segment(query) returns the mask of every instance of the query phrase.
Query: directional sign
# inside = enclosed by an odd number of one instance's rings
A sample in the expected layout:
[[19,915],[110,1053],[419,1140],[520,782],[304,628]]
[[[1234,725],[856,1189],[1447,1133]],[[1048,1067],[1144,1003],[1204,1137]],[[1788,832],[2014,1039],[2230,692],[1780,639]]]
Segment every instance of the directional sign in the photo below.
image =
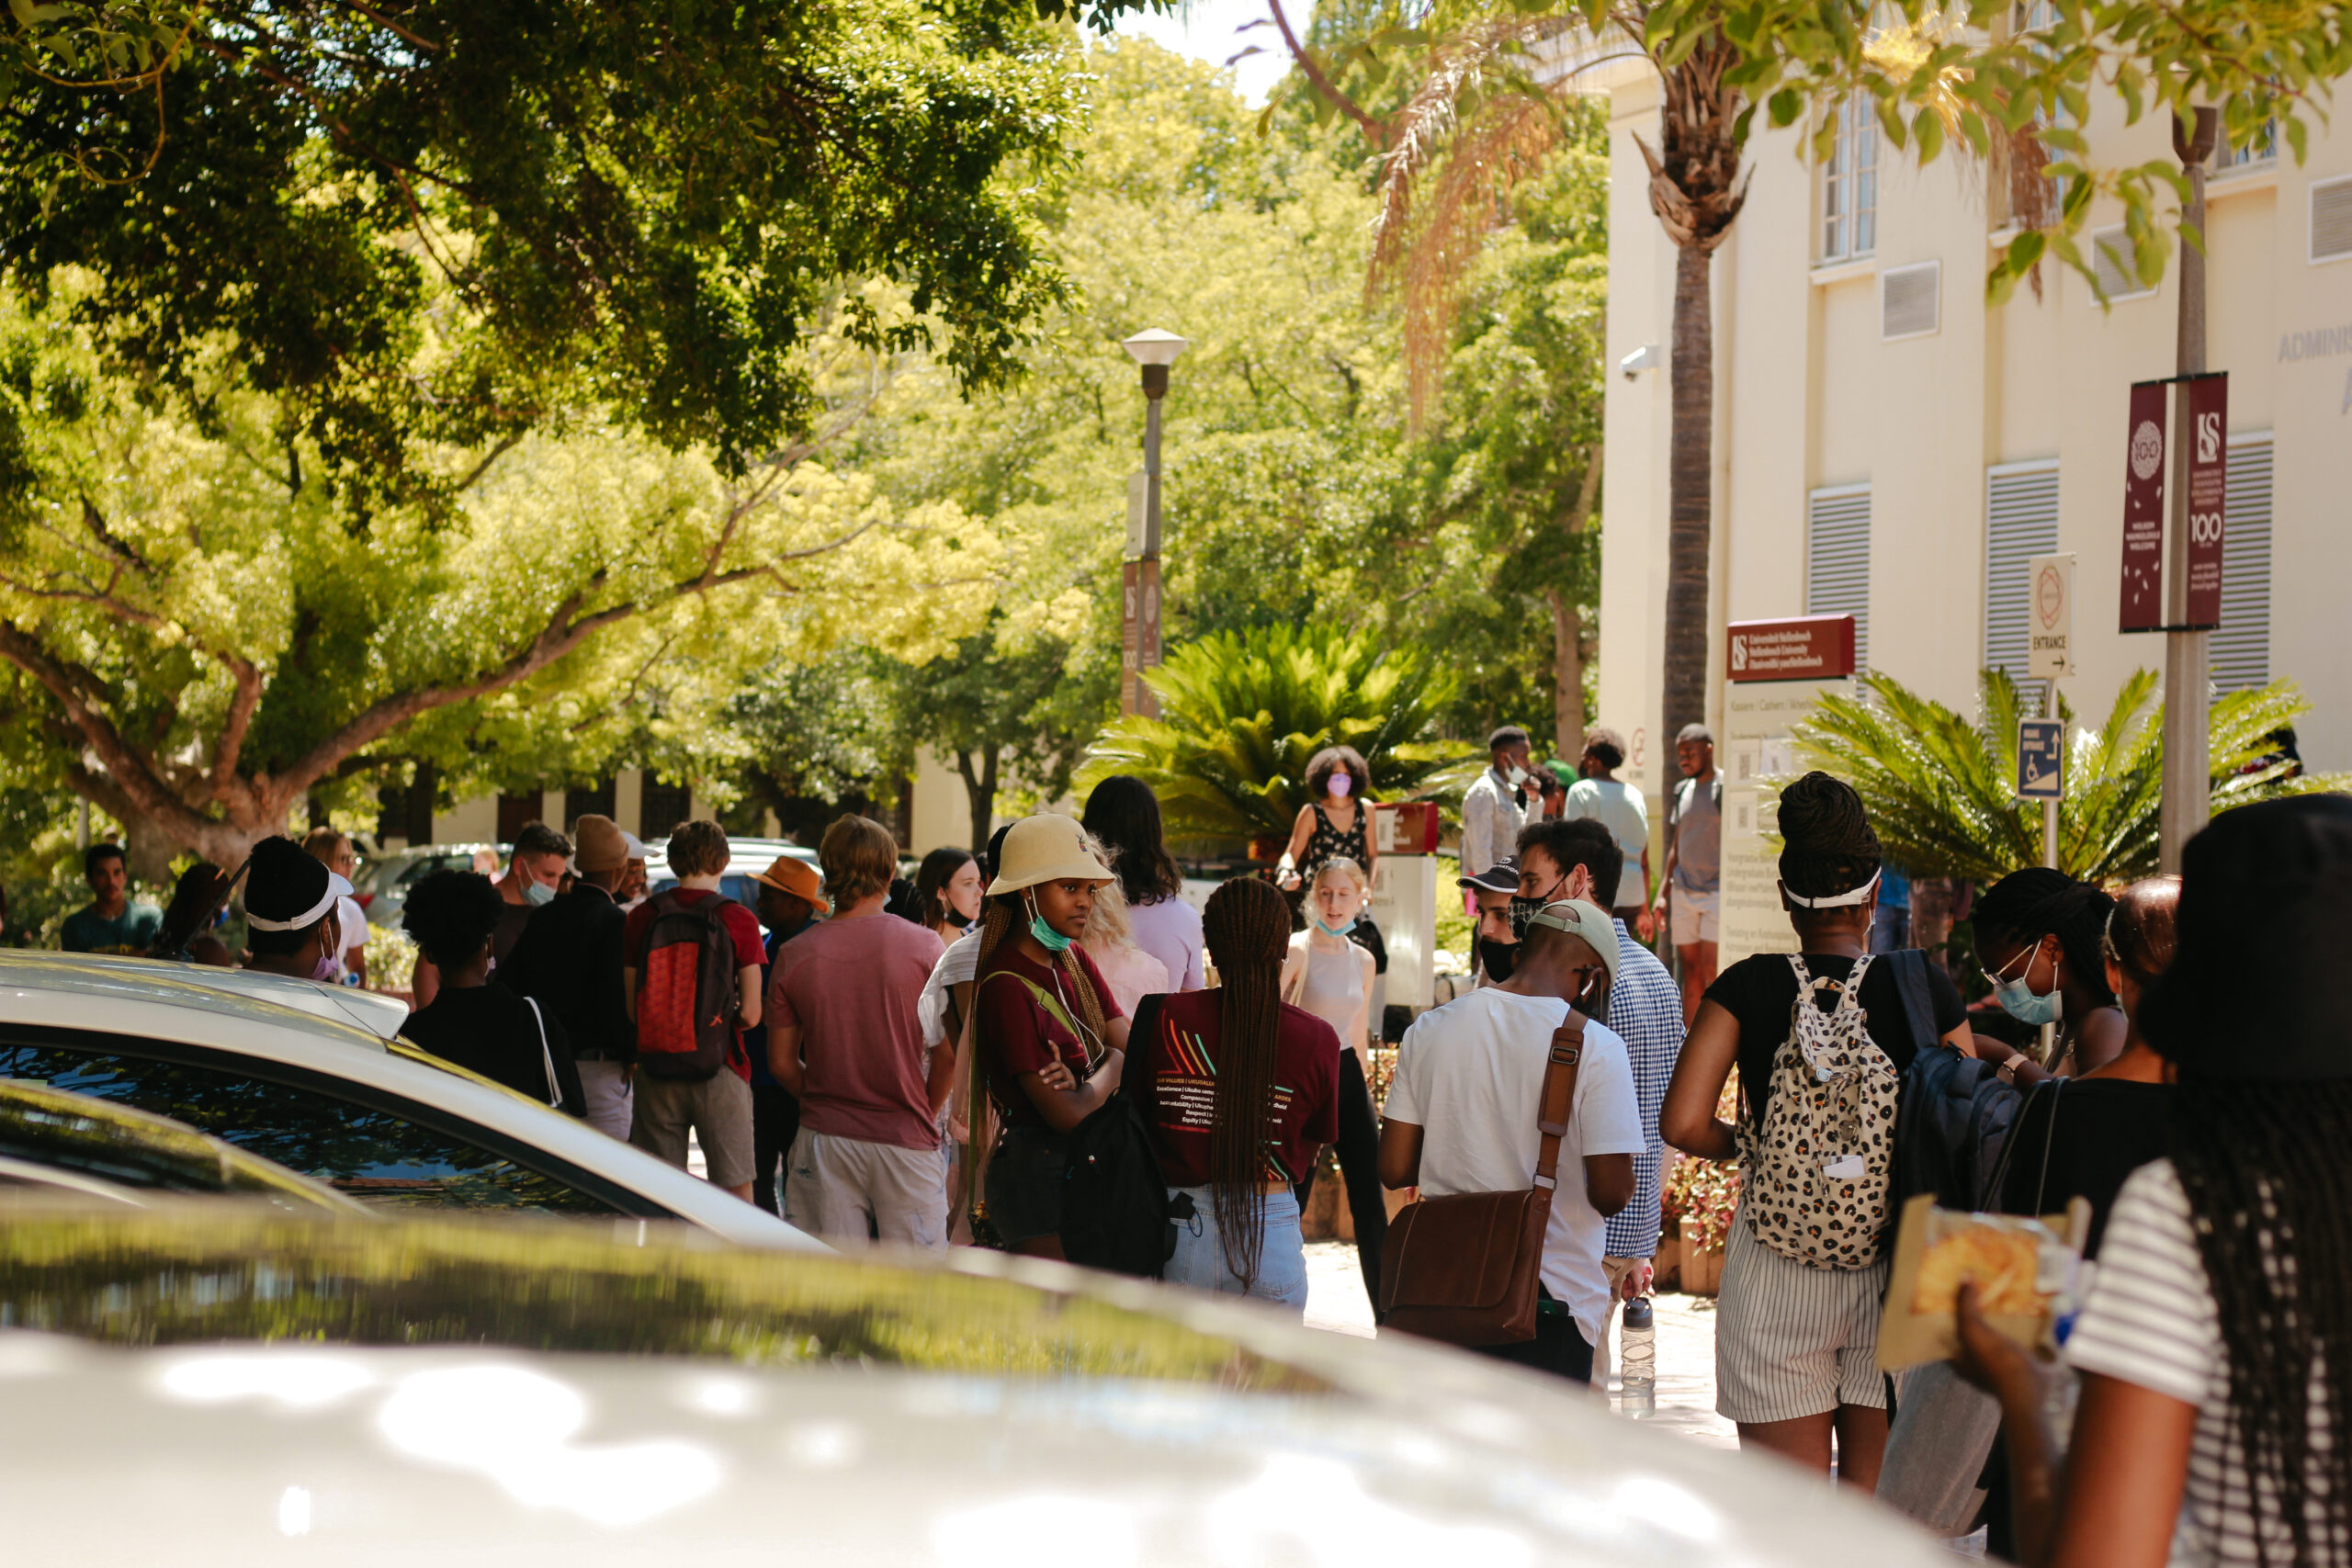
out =
[[2063,750],[2064,725],[2060,720],[2028,718],[2019,720],[2016,795],[2027,799],[2057,800],[2063,795]]
[[2069,553],[2032,557],[2029,563],[2029,653],[2027,669],[2028,676],[2042,680],[2074,675],[2071,649],[2075,556]]

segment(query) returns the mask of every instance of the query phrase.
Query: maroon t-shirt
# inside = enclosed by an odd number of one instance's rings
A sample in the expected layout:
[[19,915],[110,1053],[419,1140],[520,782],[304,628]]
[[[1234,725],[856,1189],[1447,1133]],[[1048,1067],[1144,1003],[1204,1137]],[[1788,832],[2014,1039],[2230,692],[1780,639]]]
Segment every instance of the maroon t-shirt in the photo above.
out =
[[[1005,1125],[1036,1127],[1046,1124],[1019,1080],[1023,1075],[1040,1071],[1055,1061],[1061,1061],[1080,1078],[1085,1077],[1091,1055],[1101,1055],[1100,1043],[1091,1048],[1043,1007],[1021,980],[1025,979],[1059,1001],[1063,1012],[1074,1021],[1081,1019],[1068,976],[1025,958],[1009,938],[991,954],[986,973],[979,977],[974,1009],[979,1052],[987,1068],[989,1093]],[[1125,1016],[1096,965],[1082,947],[1073,945],[1067,953],[1075,958],[1101,1001],[1104,1021]]]
[[[737,970],[762,967],[767,961],[758,920],[748,908],[730,899],[721,912],[721,920],[734,946]],[[642,977],[645,972],[646,946],[654,915],[650,897],[628,911],[624,933],[626,963]],[[678,888],[673,890],[681,906],[691,908],[711,898],[724,898],[718,890]],[[741,1077],[749,1078],[752,1067],[739,1036],[729,1064]]]
[[[1221,1021],[1222,990],[1206,989],[1165,996],[1146,1038],[1130,1037],[1125,1079],[1141,1101],[1166,1180],[1173,1187],[1200,1187],[1211,1185],[1210,1152],[1216,1098],[1216,1072]],[[1340,1040],[1329,1023],[1300,1008],[1282,1003],[1277,1032],[1273,1102],[1261,1179],[1294,1183],[1305,1178],[1323,1145],[1336,1141]]]
[[766,1022],[800,1027],[805,1078],[800,1096],[802,1127],[822,1134],[910,1148],[933,1149],[940,1143],[924,1078],[918,1000],[945,946],[933,931],[893,915],[878,913],[852,919],[836,918],[809,927],[775,951],[766,995]]

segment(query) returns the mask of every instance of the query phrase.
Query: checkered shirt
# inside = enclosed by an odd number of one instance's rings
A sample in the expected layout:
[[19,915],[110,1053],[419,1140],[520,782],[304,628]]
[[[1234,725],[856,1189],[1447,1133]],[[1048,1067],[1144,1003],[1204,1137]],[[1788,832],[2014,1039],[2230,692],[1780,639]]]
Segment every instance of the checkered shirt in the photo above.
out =
[[1635,1190],[1626,1207],[1606,1223],[1604,1252],[1610,1258],[1646,1259],[1656,1255],[1661,1224],[1659,1183],[1663,1152],[1659,1123],[1662,1102],[1685,1036],[1680,992],[1669,972],[1618,919],[1619,965],[1611,991],[1606,1023],[1626,1041],[1645,1145],[1634,1157]]

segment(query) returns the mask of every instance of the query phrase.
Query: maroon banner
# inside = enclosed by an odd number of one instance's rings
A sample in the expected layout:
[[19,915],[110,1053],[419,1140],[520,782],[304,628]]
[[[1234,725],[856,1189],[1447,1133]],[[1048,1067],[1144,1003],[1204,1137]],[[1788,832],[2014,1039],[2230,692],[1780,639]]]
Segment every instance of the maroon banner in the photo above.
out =
[[2120,632],[2154,631],[2163,626],[2162,558],[2166,466],[2167,382],[2153,381],[2133,384],[2131,389],[2120,587]]
[[2188,519],[2186,624],[2192,628],[2211,628],[2221,625],[2226,508],[2226,446],[2227,375],[2222,372],[2192,378],[2184,388],[2189,444],[2187,469]]
[[1855,622],[1849,614],[1732,623],[1727,628],[1730,681],[1745,682],[1842,678],[1853,673],[1856,659]]

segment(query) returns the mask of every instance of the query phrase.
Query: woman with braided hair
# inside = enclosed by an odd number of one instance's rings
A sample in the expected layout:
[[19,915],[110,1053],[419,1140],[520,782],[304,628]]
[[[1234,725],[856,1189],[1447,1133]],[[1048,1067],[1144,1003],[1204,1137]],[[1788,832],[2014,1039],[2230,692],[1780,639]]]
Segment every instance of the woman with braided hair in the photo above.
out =
[[1216,988],[1170,995],[1142,1010],[1147,1026],[1136,1043],[1132,1080],[1170,1191],[1191,1195],[1195,1217],[1179,1224],[1177,1246],[1162,1277],[1169,1282],[1276,1301],[1304,1314],[1306,1277],[1295,1186],[1310,1172],[1324,1145],[1337,1139],[1340,1042],[1328,1021],[1281,1000],[1281,975],[1290,939],[1290,906],[1272,882],[1242,877],[1221,885],[1207,901],[1203,919],[1204,942],[1220,982]]
[[2186,845],[2174,962],[2143,990],[2136,1024],[2178,1077],[2167,1154],[2126,1180],[2108,1223],[2097,1275],[2064,1353],[2082,1382],[2064,1474],[2041,1417],[2041,1371],[2030,1354],[1984,1323],[1968,1289],[1961,1296],[1962,1370],[2001,1398],[2015,1480],[2019,1561],[2032,1568],[2157,1568],[2157,1564],[2352,1564],[2352,799],[2315,794],[2229,810]]
[[[1948,976],[1915,952],[1873,956],[1868,949],[1881,863],[1879,844],[1854,789],[1818,771],[1788,784],[1779,798],[1780,886],[1800,953],[1759,953],[1724,970],[1706,991],[1672,1076],[1659,1120],[1664,1141],[1700,1158],[1741,1161],[1743,1191],[1727,1246],[1716,1327],[1717,1411],[1737,1423],[1741,1443],[1780,1452],[1827,1473],[1835,1435],[1838,1481],[1868,1491],[1876,1485],[1888,1432],[1885,1384],[1875,1360],[1876,1337],[1891,1253],[1893,1129],[1900,1075],[1919,1051],[1941,1041],[1971,1053],[1965,1008]],[[1832,1159],[1803,1120],[1818,1097],[1781,1094],[1779,1083],[1810,1084],[1835,1065],[1838,1096],[1850,1095],[1863,1140]],[[1736,1065],[1743,1105],[1736,1128],[1716,1119],[1716,1105]],[[1916,1037],[1915,1014],[1932,1026]]]
[[[973,1003],[974,1067],[1002,1130],[986,1167],[985,1217],[1008,1249],[1030,1255],[1061,1258],[1061,1199],[1070,1132],[1108,1100],[1120,1083],[1128,1024],[1104,978],[1077,940],[1085,931],[1096,890],[1114,876],[1091,852],[1077,819],[1044,812],[1013,825],[1002,839],[983,918]],[[975,1147],[987,1146],[975,1122]]]
[[2101,944],[2115,901],[2099,888],[2051,868],[2033,867],[2006,875],[1978,898],[1972,917],[1979,961],[1999,1005],[2012,1017],[2030,1025],[2056,1024],[2060,1043],[2045,1072],[2010,1047],[1984,1041],[1983,1056],[1998,1064],[2003,1077],[2028,1085],[2046,1077],[2086,1073],[2111,1062],[2124,1048],[2126,1022],[2106,975]]

